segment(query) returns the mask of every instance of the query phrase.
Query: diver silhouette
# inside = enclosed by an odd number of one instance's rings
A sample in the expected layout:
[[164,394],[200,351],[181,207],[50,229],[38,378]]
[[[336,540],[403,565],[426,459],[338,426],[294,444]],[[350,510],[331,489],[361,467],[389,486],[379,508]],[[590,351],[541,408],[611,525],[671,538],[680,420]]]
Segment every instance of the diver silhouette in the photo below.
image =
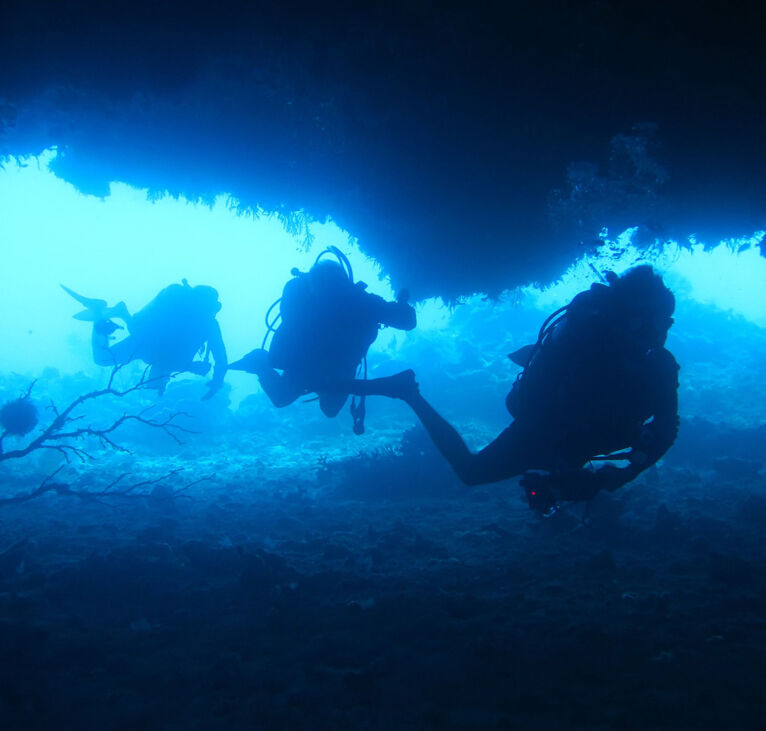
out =
[[[349,261],[336,247],[329,247],[319,255],[307,274],[293,268],[293,278],[286,283],[281,299],[273,304],[266,316],[267,333],[262,346],[229,366],[233,370],[242,370],[257,375],[263,389],[273,404],[279,408],[289,405],[301,396],[311,393],[317,394],[321,410],[328,417],[335,417],[352,394],[361,398],[352,400],[351,409],[356,434],[364,432],[365,395],[392,395],[388,389],[389,379],[366,379],[366,354],[382,325],[411,331],[416,325],[416,312],[408,303],[407,291],[401,291],[395,303],[368,292],[364,282],[355,282]],[[279,315],[270,322],[271,311],[279,304]],[[269,349],[265,349],[269,336],[274,333]],[[325,257],[326,253],[335,256],[337,261]],[[362,371],[365,378],[355,377]]]
[[[110,308],[104,300],[86,298],[61,285],[65,291],[87,308],[83,311],[74,315],[75,319],[93,321],[92,342],[93,359],[98,366],[124,365],[134,360],[142,360],[150,366],[148,380],[162,395],[171,376],[176,373],[187,372],[203,376],[209,372],[211,354],[215,362],[214,372],[203,400],[211,398],[222,386],[227,366],[227,355],[216,316],[221,307],[217,292],[213,287],[202,285],[192,287],[184,279],[182,284],[172,284],[164,288],[142,309],[131,315],[123,301]],[[112,318],[123,320],[128,332],[126,337],[110,345],[114,332],[123,327],[113,322]]]
[[[595,284],[550,316],[542,326],[537,341],[508,356],[524,368],[505,400],[513,421],[494,441],[477,453],[471,453],[457,431],[421,396],[413,371],[405,371],[390,378],[389,390],[409,404],[444,457],[467,486],[490,483],[523,474],[522,483],[531,507],[545,514],[554,512],[561,500],[588,500],[601,490],[614,491],[657,462],[674,442],[678,429],[678,366],[672,354],[664,347],[675,304],[674,296],[651,266],[643,265],[618,276],[610,272],[606,278],[609,285]],[[628,466],[605,465],[598,469],[585,468],[589,462],[608,459],[627,460]]]

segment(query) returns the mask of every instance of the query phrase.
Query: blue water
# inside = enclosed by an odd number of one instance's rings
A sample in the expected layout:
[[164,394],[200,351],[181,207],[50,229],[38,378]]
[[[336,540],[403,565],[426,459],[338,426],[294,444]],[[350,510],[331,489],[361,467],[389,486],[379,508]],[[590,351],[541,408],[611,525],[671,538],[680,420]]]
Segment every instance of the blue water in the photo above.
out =
[[[509,423],[503,400],[518,371],[505,356],[533,339],[546,316],[604,274],[647,261],[655,266],[676,295],[677,307],[667,346],[680,363],[680,437],[659,465],[616,493],[542,521],[525,507],[517,480],[471,490],[461,487],[402,403],[370,397],[364,436],[353,435],[348,411],[328,420],[311,401],[276,411],[251,375],[231,373],[218,396],[203,403],[204,378],[178,377],[161,398],[146,390],[94,398],[73,411],[72,427],[106,428],[125,414],[142,414],[155,425],[126,422],[109,439],[63,439],[82,451],[38,449],[21,458],[0,460],[0,500],[20,498],[0,505],[0,647],[0,726],[10,728],[659,728],[749,726],[760,706],[766,578],[761,529],[766,510],[763,446],[766,412],[761,380],[766,349],[766,261],[760,251],[764,232],[726,241],[657,241],[647,250],[634,247],[630,231],[602,234],[601,247],[576,260],[556,281],[531,283],[491,299],[477,291],[450,305],[435,299],[417,301],[418,328],[411,333],[383,330],[369,354],[370,377],[414,368],[424,394],[477,450]],[[278,297],[293,265],[305,270],[326,245],[339,245],[371,291],[389,298],[408,282],[393,282],[355,239],[332,222],[292,225],[263,211],[245,211],[223,194],[210,203],[154,196],[115,182],[106,198],[84,195],[49,171],[54,150],[36,158],[8,159],[0,173],[0,334],[0,405],[30,391],[41,425],[27,437],[5,437],[5,455],[30,443],[70,402],[107,385],[110,372],[91,363],[89,325],[71,318],[78,307],[57,285],[138,309],[164,285],[182,280],[216,286],[223,306],[219,318],[231,360],[261,344],[266,307]],[[116,375],[115,390],[129,390],[142,376],[135,363]],[[32,500],[20,499],[45,484],[55,486]]]

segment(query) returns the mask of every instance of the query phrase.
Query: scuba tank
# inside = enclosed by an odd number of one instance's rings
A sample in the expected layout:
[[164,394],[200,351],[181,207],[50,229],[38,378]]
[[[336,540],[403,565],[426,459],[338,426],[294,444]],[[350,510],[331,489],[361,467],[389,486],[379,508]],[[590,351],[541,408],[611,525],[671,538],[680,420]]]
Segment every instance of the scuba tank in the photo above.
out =
[[[282,309],[285,303],[286,297],[292,298],[296,296],[288,288],[294,289],[297,281],[310,275],[295,268],[290,271],[294,278],[286,284],[281,297],[276,300],[268,309],[265,316],[266,332],[261,346],[265,351],[272,338],[283,322]],[[336,246],[329,246],[318,254],[313,264],[312,269],[327,257],[334,257],[351,285],[363,289],[367,286],[362,282],[355,283],[352,266],[347,257]],[[360,435],[364,433],[365,401],[365,395],[351,397],[350,412],[352,416],[354,433]],[[367,379],[367,360],[365,354],[357,366],[356,376]]]
[[[573,328],[575,339],[583,341],[583,347],[588,339],[582,328],[600,328],[614,316],[619,317],[618,311],[614,310],[614,284],[619,278],[610,271],[603,278],[608,284],[594,283],[589,290],[579,293],[570,302],[551,313],[542,324],[535,343],[524,346],[508,355],[509,359],[522,368],[506,398],[506,407],[513,418],[519,418],[535,408],[537,399],[544,393],[549,393],[555,384],[549,380],[560,370],[550,358],[561,358],[549,352],[557,329],[565,323]],[[565,361],[560,362],[565,368]]]
[[506,407],[511,415],[515,418],[519,418],[528,400],[527,387],[531,368],[536,359],[550,339],[555,328],[566,316],[571,303],[559,308],[546,318],[540,329],[535,343],[524,346],[508,355],[509,359],[523,369],[517,376],[511,389],[506,397]]
[[[282,318],[282,314],[280,310],[274,311],[280,306],[284,296],[284,289],[283,296],[274,301],[267,311],[265,316],[266,332],[263,339],[261,348],[266,349],[269,342],[278,328]],[[348,259],[336,246],[329,246],[318,254],[312,266],[316,265],[327,255],[335,256],[339,264],[343,269],[350,282],[354,284],[353,269]],[[301,271],[296,267],[291,268],[291,275],[295,278],[305,277],[307,273]]]

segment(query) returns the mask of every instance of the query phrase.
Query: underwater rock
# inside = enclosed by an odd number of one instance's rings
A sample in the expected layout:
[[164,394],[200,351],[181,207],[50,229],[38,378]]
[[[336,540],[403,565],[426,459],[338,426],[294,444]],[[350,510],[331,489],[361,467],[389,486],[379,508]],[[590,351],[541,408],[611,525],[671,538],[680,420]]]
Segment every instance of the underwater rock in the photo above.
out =
[[328,543],[324,549],[323,554],[323,559],[331,561],[353,559],[354,554],[346,547],[335,543]]
[[0,553],[0,578],[5,580],[15,574],[20,573],[25,558],[28,541],[26,538],[12,545]]
[[241,564],[241,559],[237,550],[233,548],[221,548],[211,545],[199,540],[192,540],[184,543],[182,547],[182,555],[186,558],[193,569],[204,575],[219,576],[223,574],[234,574],[239,568]]
[[711,552],[708,558],[708,572],[711,578],[724,584],[731,587],[738,586],[743,586],[751,583],[754,575],[752,564],[738,556],[726,554]]
[[618,525],[620,518],[625,514],[625,506],[624,501],[616,496],[604,492],[600,492],[589,502],[587,517],[589,525],[593,528],[604,529],[612,531],[618,531],[622,529]]
[[756,479],[763,466],[763,462],[756,460],[745,459],[734,457],[721,457],[713,460],[713,468],[717,477],[730,481],[749,480]]
[[667,664],[671,663],[675,661],[675,654],[671,651],[665,650],[661,650],[660,652],[650,658],[650,662],[658,664]]
[[616,565],[613,554],[609,550],[605,549],[599,553],[592,556],[586,561],[586,566],[589,571],[594,574],[609,573],[616,569]]
[[766,520],[766,498],[758,495],[749,495],[741,501],[737,508],[737,514],[738,520],[742,521],[753,528],[760,529]]
[[680,516],[676,513],[669,510],[664,504],[660,504],[657,509],[655,517],[654,530],[655,534],[660,535],[670,535],[675,533],[681,528],[682,524]]
[[643,614],[647,613],[666,614],[669,608],[670,598],[669,593],[662,591],[636,592],[627,591],[622,593],[621,598],[627,605],[638,612]]
[[[762,461],[764,439],[766,439],[766,425],[760,424],[753,426],[737,428],[713,422],[697,417],[684,420],[678,439],[667,456],[667,461],[673,464],[693,467],[695,469],[714,469],[717,473],[716,462],[725,472],[728,462],[734,459],[757,462]],[[738,401],[738,408],[742,409],[742,403]]]
[[259,549],[256,553],[241,553],[243,567],[240,574],[240,586],[246,593],[257,595],[270,589],[280,583],[285,583],[293,576],[284,559],[279,556]]
[[131,621],[129,625],[132,632],[138,634],[146,633],[152,631],[152,624],[144,617],[137,620]]
[[160,513],[174,513],[178,510],[175,501],[176,495],[176,491],[172,486],[165,484],[159,484],[154,486],[149,494],[145,498],[146,505],[151,509]]
[[244,678],[244,666],[242,658],[238,653],[226,653],[218,658],[211,667],[208,674],[208,682],[211,689],[219,691],[231,691],[239,689],[243,686]]

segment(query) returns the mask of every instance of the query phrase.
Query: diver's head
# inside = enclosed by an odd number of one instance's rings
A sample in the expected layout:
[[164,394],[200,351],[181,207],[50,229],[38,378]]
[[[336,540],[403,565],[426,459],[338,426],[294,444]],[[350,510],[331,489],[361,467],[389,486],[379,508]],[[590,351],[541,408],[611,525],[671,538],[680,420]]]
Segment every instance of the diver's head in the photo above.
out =
[[651,265],[639,265],[628,270],[618,277],[612,275],[609,279],[611,287],[618,297],[618,307],[628,334],[643,351],[664,346],[669,328],[673,323],[672,317],[675,307],[675,297]]
[[311,284],[315,289],[323,291],[330,290],[334,290],[345,286],[349,284],[349,278],[345,270],[338,262],[327,259],[323,259],[314,264],[308,273]]
[[221,308],[221,304],[218,299],[219,295],[216,289],[210,286],[204,285],[195,285],[192,289],[195,296],[195,300],[202,312],[213,316],[219,312]]

